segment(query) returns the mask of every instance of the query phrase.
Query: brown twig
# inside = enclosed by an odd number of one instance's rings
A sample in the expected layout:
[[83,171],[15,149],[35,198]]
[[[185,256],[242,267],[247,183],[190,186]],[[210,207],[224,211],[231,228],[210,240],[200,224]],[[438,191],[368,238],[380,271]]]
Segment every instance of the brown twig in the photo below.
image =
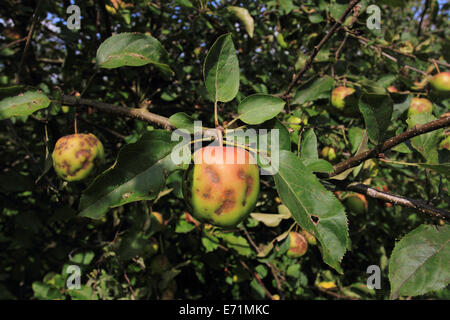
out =
[[11,42],[7,44],[6,44],[0,48],[0,51],[4,51],[3,50],[15,45],[16,44],[17,44],[26,40],[27,40],[27,37],[23,37],[25,38],[18,39]]
[[138,119],[152,123],[156,124],[166,129],[171,129],[172,127],[170,123],[168,118],[150,112],[141,108],[131,108],[123,107],[94,100],[74,97],[69,95],[62,95],[61,99],[61,103],[65,105],[84,107],[90,106],[102,111],[125,116],[132,118]]
[[394,204],[415,209],[428,214],[435,217],[441,218],[446,220],[450,220],[450,212],[446,210],[433,207],[422,200],[418,200],[409,198],[403,196],[395,195],[382,191],[376,189],[371,187],[364,184],[357,183],[355,184],[350,184],[344,187],[345,190],[352,191],[359,193],[364,194],[370,197]]
[[425,3],[423,11],[421,15],[420,21],[418,27],[417,34],[418,38],[421,34],[423,21],[427,10],[429,6],[429,0],[426,0]]
[[[278,276],[278,273],[275,267],[272,263],[268,262],[266,262],[266,265],[270,268],[276,284],[278,292],[282,295],[283,294],[281,281],[280,280]],[[247,239],[258,254],[260,251],[258,247],[253,240],[248,232],[245,227],[243,228],[242,229]]]
[[315,46],[313,51],[311,55],[306,62],[304,67],[300,71],[297,75],[296,74],[286,90],[280,97],[286,98],[290,93],[299,80],[312,65],[314,59],[323,46],[329,39],[343,22],[346,17],[350,12],[357,4],[360,0],[352,0],[349,4],[347,8],[340,18],[335,23],[328,32],[322,39],[317,46]]
[[25,47],[20,61],[17,75],[16,82],[20,82],[20,78],[23,66],[29,46],[30,43],[33,36],[36,24],[41,13],[41,10],[43,2],[42,0],[39,0],[36,9],[34,13],[33,18],[28,35],[27,34],[26,40]]
[[124,277],[127,283],[128,283],[128,287],[130,291],[132,298],[132,300],[136,300],[136,297],[130,281],[127,275],[126,271],[124,271]]
[[379,154],[396,146],[416,136],[420,135],[449,126],[450,126],[450,115],[442,118],[432,121],[420,126],[416,126],[398,135],[391,138],[386,141],[380,146],[378,148],[374,148],[362,153],[356,155],[346,160],[335,165],[333,173],[326,175],[329,178],[337,175],[341,173],[350,168],[357,166],[364,161],[371,158],[375,158],[379,156]]

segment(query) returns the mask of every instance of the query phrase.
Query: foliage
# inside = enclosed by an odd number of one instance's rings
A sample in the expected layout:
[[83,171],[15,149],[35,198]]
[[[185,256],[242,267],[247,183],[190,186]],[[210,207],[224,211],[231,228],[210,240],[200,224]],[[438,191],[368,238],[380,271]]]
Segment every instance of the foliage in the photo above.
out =
[[[418,135],[327,180],[336,164],[375,147],[416,125],[426,124],[443,116],[450,108],[450,98],[432,93],[427,83],[431,75],[448,69],[450,47],[449,4],[427,1],[381,1],[381,30],[367,27],[369,1],[361,0],[323,46],[318,45],[348,6],[347,2],[331,0],[212,1],[202,0],[141,1],[122,0],[77,2],[82,14],[79,31],[67,28],[67,1],[23,0],[4,0],[0,9],[0,69],[0,299],[268,299],[277,294],[283,299],[404,299],[408,297],[449,299],[449,234],[446,220],[368,196],[368,211],[359,215],[344,207],[348,183],[357,182],[412,199],[422,199],[438,210],[449,212],[449,150],[437,148],[448,132],[448,127]],[[232,144],[228,132],[239,136],[239,129],[279,129],[279,144],[267,133],[258,132],[265,138],[253,144],[243,139],[244,147],[257,152],[260,168],[269,160],[280,169],[273,175],[261,175],[261,190],[254,212],[234,229],[228,231],[196,220],[187,209],[181,187],[189,165],[175,163],[171,155],[177,143],[167,128],[183,129],[184,135],[197,139],[195,120],[201,120],[205,134],[219,125],[226,144]],[[52,168],[51,154],[57,139],[75,131],[95,134],[104,145],[106,163],[99,174],[84,181],[69,183],[59,179]],[[330,107],[331,90],[342,85],[356,89],[359,110],[356,116],[340,113]],[[290,231],[308,232],[316,237],[317,245],[309,245],[307,253],[298,259],[287,258]],[[433,114],[406,115],[412,97],[425,96],[433,103]],[[369,289],[366,285],[370,264],[381,268],[381,288]],[[69,290],[71,264],[81,267],[81,287]],[[324,159],[320,152],[326,147],[335,149],[336,156]],[[298,72],[304,73],[291,92],[287,90]],[[390,93],[385,89],[393,84],[400,92]],[[292,126],[288,117],[303,119]],[[162,213],[163,221],[156,221],[154,212]],[[307,60],[315,50],[319,50],[312,62]],[[30,41],[24,41],[33,25]]]

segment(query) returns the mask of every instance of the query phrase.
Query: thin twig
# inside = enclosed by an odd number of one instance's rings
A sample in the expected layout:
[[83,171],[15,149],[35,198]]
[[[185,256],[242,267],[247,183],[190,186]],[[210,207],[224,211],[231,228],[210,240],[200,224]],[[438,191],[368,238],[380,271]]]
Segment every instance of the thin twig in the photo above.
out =
[[345,11],[339,19],[331,28],[328,32],[322,39],[317,46],[315,46],[313,51],[311,55],[306,62],[305,65],[299,73],[295,75],[293,79],[286,90],[280,97],[286,98],[290,93],[299,80],[312,65],[314,59],[323,46],[329,39],[343,22],[346,17],[350,12],[357,4],[360,0],[352,0]]
[[[278,276],[278,273],[274,265],[270,262],[266,262],[266,264],[271,270],[271,272],[273,276],[274,277],[278,292],[282,295],[283,294],[281,281],[280,280]],[[258,254],[260,251],[258,247],[253,240],[248,232],[244,226],[242,229],[247,239]]]
[[357,183],[345,186],[345,190],[353,191],[359,193],[364,194],[370,197],[394,204],[415,209],[428,214],[435,217],[441,218],[446,220],[450,220],[450,212],[444,209],[440,209],[432,206],[428,204],[424,201],[410,198],[403,196],[395,195],[382,191],[376,189],[371,187],[364,184]]
[[423,21],[427,10],[429,5],[429,0],[426,0],[424,8],[422,13],[421,16],[417,32],[417,33],[418,38],[421,34]]
[[23,37],[25,38],[18,39],[7,44],[6,44],[0,48],[0,51],[4,51],[3,50],[8,48],[12,46],[14,46],[14,45],[27,40],[27,37]]
[[335,165],[333,173],[326,175],[329,178],[337,175],[341,173],[350,168],[357,166],[364,161],[371,158],[375,158],[379,156],[379,154],[396,146],[416,136],[420,135],[436,130],[449,126],[450,126],[450,115],[442,118],[429,122],[423,125],[416,126],[404,132],[385,141],[381,146],[374,148],[362,153],[356,155],[346,160]]
[[171,129],[172,127],[170,123],[168,118],[155,114],[143,109],[139,108],[131,108],[123,107],[94,100],[74,97],[69,95],[62,95],[61,100],[62,104],[67,105],[85,107],[90,106],[102,111],[125,116],[132,118],[138,119],[152,123],[157,124],[166,129]]
[[29,32],[26,38],[26,41],[24,50],[20,61],[17,75],[16,82],[20,82],[20,78],[23,66],[29,46],[30,43],[33,36],[36,24],[40,15],[43,2],[42,0],[39,0],[36,9],[34,13],[33,18]]

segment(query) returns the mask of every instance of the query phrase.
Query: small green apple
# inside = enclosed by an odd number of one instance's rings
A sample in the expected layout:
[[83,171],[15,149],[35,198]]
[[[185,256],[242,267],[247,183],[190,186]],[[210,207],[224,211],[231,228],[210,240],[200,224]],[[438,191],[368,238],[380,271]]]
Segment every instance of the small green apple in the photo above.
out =
[[367,212],[368,208],[368,203],[366,198],[364,195],[357,193],[352,193],[345,198],[345,203],[348,209],[353,212],[359,214],[363,214]]
[[410,106],[408,110],[408,117],[410,117],[414,115],[426,113],[432,113],[433,107],[433,106],[432,102],[425,98],[412,98]]
[[440,72],[432,77],[430,81],[429,81],[433,89],[438,93],[450,93],[450,72]]
[[307,241],[309,245],[313,245],[313,246],[317,244],[317,240],[312,234],[307,231],[303,229],[301,232],[301,235],[303,235]]
[[287,118],[288,126],[290,128],[294,130],[295,131],[299,131],[301,128],[301,124],[304,126],[308,124],[308,119],[305,117],[302,122],[302,119],[300,118],[292,115]]
[[321,153],[322,157],[327,160],[332,162],[332,161],[336,160],[337,156],[334,148],[332,147],[325,146],[322,150]]
[[103,146],[99,139],[94,134],[75,134],[62,137],[56,142],[54,150],[52,154],[53,164],[54,169],[58,176],[67,181],[79,181],[85,179],[95,171],[104,161],[104,151]]
[[331,105],[340,112],[345,115],[351,116],[355,116],[359,114],[358,104],[358,100],[356,96],[355,89],[350,87],[340,86],[334,89],[331,94]]
[[448,136],[440,142],[439,147],[439,149],[446,149],[450,151],[450,135]]
[[298,258],[302,256],[307,252],[308,244],[308,243],[304,236],[297,232],[293,231],[289,232],[289,248],[286,254],[289,258]]

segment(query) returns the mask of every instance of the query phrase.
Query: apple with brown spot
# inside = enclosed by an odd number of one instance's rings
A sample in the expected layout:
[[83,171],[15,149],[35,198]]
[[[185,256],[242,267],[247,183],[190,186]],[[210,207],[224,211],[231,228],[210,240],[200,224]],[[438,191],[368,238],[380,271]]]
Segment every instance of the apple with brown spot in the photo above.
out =
[[292,231],[290,232],[289,233],[289,248],[286,254],[289,258],[298,258],[304,255],[307,251],[308,247],[308,243],[306,238],[301,234],[297,232]]
[[93,173],[104,161],[104,149],[102,144],[96,136],[92,134],[73,134],[62,137],[56,142],[54,151],[52,152],[53,166],[55,171],[59,177],[67,181],[79,181],[85,179]]
[[255,207],[259,193],[259,169],[253,156],[245,149],[234,147],[207,146],[197,151],[194,155],[194,163],[186,173],[183,185],[183,194],[188,206],[191,210],[192,215],[199,220],[223,228],[233,228],[246,218]]
[[408,117],[419,114],[429,113],[431,114],[433,109],[433,105],[432,102],[425,98],[412,98],[410,106],[408,110]]

